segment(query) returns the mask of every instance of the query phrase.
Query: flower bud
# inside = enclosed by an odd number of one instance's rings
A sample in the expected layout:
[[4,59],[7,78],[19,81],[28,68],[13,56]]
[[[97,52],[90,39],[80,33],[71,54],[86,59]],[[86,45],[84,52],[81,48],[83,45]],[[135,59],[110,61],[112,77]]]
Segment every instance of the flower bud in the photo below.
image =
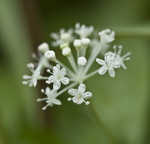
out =
[[65,56],[69,55],[71,53],[71,49],[69,47],[65,47],[62,51],[62,54]]
[[34,69],[34,64],[32,63],[28,63],[27,66],[27,68],[32,69]]
[[76,47],[77,48],[81,47],[82,43],[81,44],[81,40],[76,39],[73,44],[75,48]]
[[89,45],[90,41],[90,39],[86,38],[82,38],[81,41],[83,46],[85,46]]
[[53,50],[49,50],[44,53],[46,54],[44,54],[47,59],[51,59],[55,58],[55,52]]
[[87,63],[87,59],[86,58],[82,56],[83,57],[79,57],[78,60],[78,65],[83,66]]
[[107,29],[105,30],[104,30],[98,33],[100,37],[101,41],[101,42],[106,43],[106,44],[111,42],[115,40],[115,32],[110,30],[111,29]]
[[69,41],[71,36],[70,35],[69,33],[62,33],[61,36],[61,40],[65,41]]
[[39,45],[38,50],[42,53],[44,53],[49,50],[49,45],[47,43],[43,43]]

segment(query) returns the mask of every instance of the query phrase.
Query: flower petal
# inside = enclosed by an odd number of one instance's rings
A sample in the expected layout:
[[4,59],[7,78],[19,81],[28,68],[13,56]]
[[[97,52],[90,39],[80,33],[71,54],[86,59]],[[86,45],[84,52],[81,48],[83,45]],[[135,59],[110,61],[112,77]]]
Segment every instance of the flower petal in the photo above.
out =
[[66,75],[66,70],[67,69],[63,68],[61,70],[62,75],[66,76],[64,75]]
[[48,92],[49,94],[50,92],[51,91],[49,87],[46,87],[45,92],[47,96]]
[[101,59],[97,58],[96,57],[96,62],[101,65],[105,65],[105,61]]
[[125,71],[127,68],[125,64],[123,63],[122,62],[121,66]]
[[83,97],[87,99],[88,98],[92,97],[92,93],[88,91],[84,93],[83,96]]
[[52,75],[48,78],[47,83],[49,83],[49,84],[54,82],[55,81],[55,77]]
[[53,89],[57,90],[60,89],[61,85],[60,81],[55,81],[53,84]]
[[60,81],[65,85],[69,84],[69,78],[65,77]]
[[108,70],[110,77],[114,78],[115,76],[115,70],[112,68],[111,68]]
[[52,103],[57,105],[61,105],[62,104],[60,100],[56,99],[53,99]]
[[69,89],[68,91],[68,95],[69,94],[73,96],[76,96],[77,94],[77,89]]
[[84,99],[83,98],[79,98],[75,96],[75,97],[72,98],[72,101],[77,104],[80,104],[84,102]]
[[98,71],[98,72],[100,75],[104,75],[107,71],[107,69],[106,65],[102,66]]
[[26,79],[31,79],[33,77],[29,75],[23,75],[23,79],[28,80]]
[[57,65],[53,67],[53,74],[58,73],[60,70],[60,65],[57,64]]
[[78,88],[78,92],[80,93],[84,93],[86,89],[86,88],[85,84],[81,83]]

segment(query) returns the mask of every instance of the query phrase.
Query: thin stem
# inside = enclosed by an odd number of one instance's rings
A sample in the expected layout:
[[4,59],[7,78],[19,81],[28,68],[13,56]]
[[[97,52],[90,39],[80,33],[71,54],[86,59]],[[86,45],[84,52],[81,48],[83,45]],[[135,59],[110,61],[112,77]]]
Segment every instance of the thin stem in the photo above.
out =
[[108,46],[104,43],[100,43],[98,44],[94,47],[92,52],[91,53],[89,60],[85,69],[83,73],[84,76],[88,71],[92,65],[94,61],[99,54],[102,48],[104,48]]
[[77,55],[77,59],[80,55],[79,48],[76,48]]
[[81,47],[80,50],[80,56],[85,56],[86,54],[86,49],[88,48],[84,47]]
[[47,80],[48,78],[49,77],[41,76],[37,79],[40,80]]
[[73,87],[79,83],[75,82],[65,88],[58,92],[56,96],[58,96],[65,92],[69,89]]
[[103,127],[104,131],[109,138],[110,142],[110,144],[116,144],[116,140],[114,136],[113,136],[111,132],[104,124],[102,120],[101,120],[99,115],[93,106],[91,102],[91,104],[89,106],[91,113],[93,114],[97,124],[100,128],[101,130]]
[[84,81],[85,80],[93,76],[98,73],[98,70],[100,69],[98,69],[94,71],[84,77]]
[[72,53],[71,54],[67,56],[68,60],[70,63],[70,64],[75,72],[77,72],[77,65],[76,64],[73,56]]

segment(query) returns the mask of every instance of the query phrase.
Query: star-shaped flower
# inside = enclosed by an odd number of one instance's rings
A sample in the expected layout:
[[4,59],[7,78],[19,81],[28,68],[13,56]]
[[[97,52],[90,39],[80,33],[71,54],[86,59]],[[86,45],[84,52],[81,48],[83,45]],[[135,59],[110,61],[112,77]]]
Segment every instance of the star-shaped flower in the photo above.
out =
[[98,73],[101,75],[104,75],[108,70],[108,72],[111,77],[115,77],[115,72],[114,68],[116,68],[118,67],[115,67],[114,62],[115,62],[114,59],[115,61],[114,57],[115,59],[115,54],[112,52],[107,52],[104,57],[104,60],[97,58],[96,57],[96,62],[101,65],[103,66],[99,69]]
[[67,31],[66,31],[63,29],[61,29],[59,33],[51,33],[51,38],[52,38],[56,41],[52,42],[52,44],[54,47],[63,45],[64,44],[68,44],[73,41],[73,36],[72,35],[73,31],[74,30],[70,29]]
[[46,83],[50,84],[53,83],[53,89],[57,90],[60,89],[61,85],[61,83],[65,85],[69,84],[69,78],[64,76],[67,74],[66,73],[66,69],[64,68],[61,69],[60,65],[58,63],[57,65],[53,67],[53,71],[51,76],[50,76],[46,82]]
[[78,88],[79,89],[74,89],[72,88],[68,90],[68,93],[72,96],[74,97],[72,98],[70,98],[69,96],[68,101],[72,101],[71,100],[75,103],[77,104],[81,104],[84,103],[88,105],[90,102],[85,100],[91,97],[92,97],[92,93],[88,91],[86,93],[86,88],[85,84],[81,83]]
[[89,26],[89,27],[84,25],[80,25],[80,23],[77,23],[75,26],[75,33],[79,35],[81,39],[82,38],[85,38],[91,35],[94,30],[94,27],[93,26]]
[[[114,46],[114,52],[110,52],[110,51],[105,54],[104,59],[104,60],[98,58],[97,57],[96,62],[101,65],[103,66],[99,69],[98,73],[101,75],[104,75],[108,70],[108,72],[111,77],[115,77],[115,69],[122,67],[124,69],[126,69],[126,67],[124,63],[124,61],[126,61],[130,59],[129,55],[131,54],[129,52],[122,56],[121,57],[122,46]],[[118,52],[117,50],[118,47]]]
[[115,40],[115,32],[110,30],[111,29],[106,29],[98,33],[100,37],[102,43],[106,43],[106,44],[111,42]]
[[23,75],[23,79],[24,79],[22,83],[25,85],[29,85],[31,87],[36,87],[38,79],[40,79],[41,75],[40,77],[40,70],[39,69],[35,69],[34,71],[34,64],[30,63],[28,64],[27,65],[27,66],[32,73],[31,75]]
[[51,106],[56,105],[61,105],[62,104],[60,100],[58,99],[57,98],[57,91],[53,89],[52,91],[48,86],[45,90],[44,92],[44,89],[41,90],[43,94],[44,93],[47,97],[45,98],[41,98],[37,99],[38,102],[43,101],[45,101],[47,103],[46,106],[43,107],[42,110],[47,110],[45,109],[49,106],[53,107]]
[[123,69],[127,69],[126,64],[125,66],[124,62],[130,60],[130,57],[128,57],[132,54],[129,52],[128,52],[122,56],[121,57],[122,49],[123,49],[122,45],[116,46],[116,45],[112,48],[114,48],[115,57],[114,62],[115,67],[119,68],[122,67]]

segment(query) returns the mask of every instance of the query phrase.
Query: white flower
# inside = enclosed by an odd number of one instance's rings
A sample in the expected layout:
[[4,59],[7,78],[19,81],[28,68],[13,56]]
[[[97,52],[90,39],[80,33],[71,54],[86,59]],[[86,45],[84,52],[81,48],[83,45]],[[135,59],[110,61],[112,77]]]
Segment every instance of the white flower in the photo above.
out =
[[66,31],[63,29],[61,29],[59,33],[52,33],[51,36],[55,41],[51,44],[56,47],[56,46],[60,46],[65,43],[69,44],[69,43],[73,41],[73,36],[72,35],[73,31],[74,30],[70,29],[67,31]]
[[55,52],[53,50],[49,50],[44,53],[46,54],[44,54],[47,59],[54,59],[55,57]]
[[30,85],[28,86],[33,87],[31,86],[36,87],[37,83],[38,80],[42,79],[41,73],[44,68],[49,66],[47,59],[46,60],[45,56],[42,56],[40,59],[39,63],[38,64],[36,68],[35,65],[32,63],[27,64],[27,66],[29,69],[29,71],[33,74],[29,75],[24,75],[23,77],[24,81],[21,83],[25,85]]
[[83,47],[87,47],[90,43],[90,39],[88,38],[81,38],[83,39],[78,39],[74,40],[74,44],[73,42],[74,47],[79,48]]
[[84,103],[88,105],[89,103],[90,102],[85,100],[91,97],[92,97],[92,93],[88,91],[86,93],[86,88],[85,84],[83,84],[81,83],[78,88],[79,89],[74,89],[72,88],[68,90],[68,93],[72,96],[74,97],[72,98],[68,98],[68,101],[72,101],[71,100],[75,103],[77,104],[81,104]]
[[68,47],[66,47],[62,49],[62,55],[66,56],[70,54],[71,53],[71,49]]
[[47,97],[45,98],[41,98],[37,99],[38,102],[43,101],[44,101],[48,104],[41,109],[43,110],[47,110],[45,109],[49,106],[53,107],[51,106],[56,105],[61,105],[62,104],[60,100],[57,99],[57,91],[56,90],[52,90],[48,87],[47,86],[44,92],[44,89],[41,90],[43,94],[44,93]]
[[96,62],[101,65],[103,66],[99,69],[98,73],[101,75],[104,75],[108,70],[108,72],[111,77],[115,77],[115,72],[114,68],[115,68],[114,64],[114,60],[115,54],[111,52],[109,52],[105,54],[104,60],[97,58],[96,57]]
[[61,85],[61,83],[65,85],[69,84],[69,78],[64,76],[66,75],[66,69],[64,68],[61,69],[59,64],[57,64],[57,65],[53,67],[53,71],[51,76],[50,76],[46,82],[46,83],[50,84],[53,83],[53,89],[57,89],[56,90],[60,89]]
[[75,39],[73,45],[75,46],[73,47],[80,48],[82,45],[82,43],[80,39]]
[[88,46],[90,42],[90,39],[88,38],[83,38],[82,37],[81,42],[83,46]]
[[[116,46],[116,45],[112,48],[114,48],[115,58],[114,63],[115,67],[119,68],[122,67],[123,69],[127,69],[126,64],[125,66],[124,62],[130,60],[130,57],[128,57],[132,54],[129,52],[128,51],[125,55],[121,56],[122,48],[123,48],[122,45]],[[118,48],[118,52],[117,50]]]
[[[122,56],[120,55],[122,50],[122,46],[116,46],[114,47],[115,51],[114,52],[110,52],[110,51],[105,54],[104,59],[104,60],[98,58],[97,57],[96,62],[101,65],[103,66],[99,69],[98,73],[101,75],[104,75],[108,70],[108,72],[111,77],[115,77],[115,72],[114,68],[115,69],[122,67],[125,69],[126,69],[126,67],[124,63],[124,61],[126,61],[130,59],[129,55],[131,54],[129,52]],[[117,48],[119,49],[117,52]]]
[[83,57],[79,57],[78,60],[78,65],[83,66],[87,63],[87,59],[86,58],[82,56]]
[[110,30],[111,29],[108,29],[104,30],[98,33],[100,37],[102,43],[106,43],[106,44],[111,42],[115,40],[115,32]]
[[81,39],[82,38],[85,38],[91,35],[94,29],[94,27],[92,26],[86,27],[88,26],[82,25],[80,27],[80,23],[77,23],[75,26],[75,33],[79,35]]
[[41,44],[40,44],[38,48],[39,51],[43,53],[44,53],[49,50],[49,45],[45,42]]
[[32,72],[34,73],[30,76],[31,75],[23,75],[24,82],[23,80],[22,84],[27,85],[31,86],[30,87],[34,86],[32,87],[36,87],[38,79],[40,79],[41,75],[40,77],[40,71],[36,70]]
[[[103,76],[107,72],[111,77],[115,77],[115,73],[116,69],[121,68],[126,69],[125,61],[130,60],[129,54],[131,53],[121,54],[122,50],[122,46],[114,46],[114,51],[107,51],[110,46],[110,43],[115,40],[115,32],[109,29],[106,29],[100,32],[94,32],[94,27],[92,26],[81,25],[78,22],[73,29],[67,29],[69,30],[62,29],[57,33],[52,33],[51,38],[53,39],[52,46],[54,47],[58,47],[63,57],[62,62],[57,58],[54,51],[50,49],[48,43],[44,42],[38,46],[39,58],[34,56],[36,62],[35,64],[31,63],[27,65],[32,75],[23,75],[23,84],[35,87],[40,80],[46,83],[46,88],[40,90],[47,96],[37,101],[45,101],[47,105],[43,107],[43,111],[49,106],[57,105],[61,105],[61,101],[56,98],[66,92],[67,92],[71,95],[67,100],[72,101],[77,104],[81,104],[83,103],[87,105],[90,103],[87,99],[92,97],[92,92],[86,91],[86,87],[83,83],[84,81],[98,73]],[[100,66],[97,70],[92,71],[95,60]],[[96,58],[100,55],[104,55],[103,59]],[[79,88],[73,88],[77,86]]]

